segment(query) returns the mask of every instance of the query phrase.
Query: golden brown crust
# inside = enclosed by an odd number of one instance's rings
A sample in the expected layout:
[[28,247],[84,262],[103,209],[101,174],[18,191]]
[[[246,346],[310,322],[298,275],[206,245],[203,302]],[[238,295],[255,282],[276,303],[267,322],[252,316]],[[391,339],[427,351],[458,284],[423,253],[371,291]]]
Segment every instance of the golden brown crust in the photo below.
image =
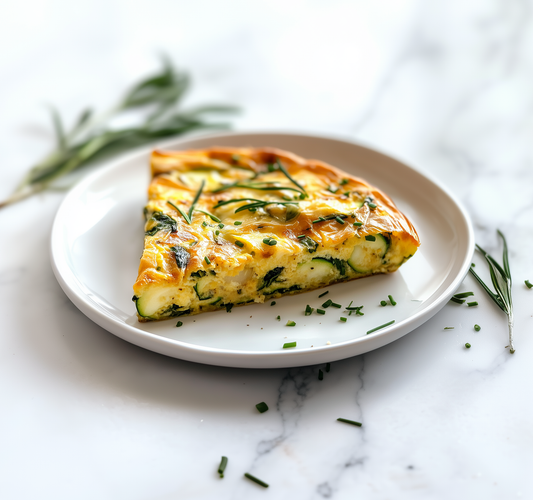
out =
[[[386,234],[403,244],[412,254],[420,244],[418,235],[412,224],[396,207],[391,199],[379,189],[358,178],[318,160],[306,160],[291,153],[273,148],[231,148],[216,147],[205,150],[171,151],[154,151],[151,160],[152,179],[149,189],[148,215],[160,211],[176,221],[176,231],[161,231],[145,238],[145,246],[134,291],[138,297],[149,286],[163,284],[176,287],[177,293],[191,286],[187,281],[194,272],[223,268],[225,274],[236,276],[258,259],[274,260],[300,254],[303,250],[298,236],[306,235],[320,245],[320,249],[342,250],[343,245],[371,234]],[[298,200],[299,216],[287,222],[264,214],[242,211],[236,214],[235,209],[246,202],[217,206],[222,201],[251,198],[270,201],[281,200],[282,195],[292,200],[297,192],[287,190],[295,187],[279,170],[269,172],[266,165],[275,164],[278,159],[290,175],[307,191],[307,198]],[[216,236],[216,224],[205,214],[195,212],[193,224],[189,225],[174,206],[188,212],[202,178],[206,180],[205,188],[198,202],[197,208],[221,218],[225,225],[221,235]],[[236,187],[220,191],[220,187],[236,181],[246,185],[254,175],[277,186],[287,186],[286,190],[264,191]],[[179,268],[170,247],[185,247],[190,257],[186,267]],[[349,218],[342,225],[335,219],[312,223],[318,218],[333,213],[346,214]],[[278,238],[279,242],[275,247],[263,244],[263,237]],[[384,273],[395,269],[402,263],[392,264]],[[361,221],[362,227],[353,226],[353,221]],[[155,224],[148,220],[147,229]],[[206,267],[206,256],[211,265]],[[237,246],[236,241],[242,242],[243,246]],[[243,224],[233,225],[238,220]]]

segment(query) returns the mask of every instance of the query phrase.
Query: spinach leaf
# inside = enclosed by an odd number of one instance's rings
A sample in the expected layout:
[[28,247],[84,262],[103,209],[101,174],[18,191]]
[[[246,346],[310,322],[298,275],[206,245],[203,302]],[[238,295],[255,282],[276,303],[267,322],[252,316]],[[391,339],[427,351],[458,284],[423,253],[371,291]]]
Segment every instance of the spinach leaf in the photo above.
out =
[[174,252],[177,266],[181,269],[186,268],[188,264],[190,259],[190,255],[186,249],[180,246],[174,247],[175,246],[171,247],[170,246],[170,250]]
[[155,222],[155,225],[149,230],[145,232],[145,235],[150,236],[155,235],[158,231],[163,230],[167,230],[171,232],[177,232],[177,225],[176,220],[160,211],[155,211],[150,219],[150,220]]
[[305,236],[305,238],[300,239],[299,242],[300,243],[307,248],[309,253],[313,253],[317,251],[318,245],[318,243],[314,240],[308,236]]
[[268,272],[264,277],[262,286],[257,290],[259,291],[268,287],[277,279],[284,269],[284,267],[276,267]]

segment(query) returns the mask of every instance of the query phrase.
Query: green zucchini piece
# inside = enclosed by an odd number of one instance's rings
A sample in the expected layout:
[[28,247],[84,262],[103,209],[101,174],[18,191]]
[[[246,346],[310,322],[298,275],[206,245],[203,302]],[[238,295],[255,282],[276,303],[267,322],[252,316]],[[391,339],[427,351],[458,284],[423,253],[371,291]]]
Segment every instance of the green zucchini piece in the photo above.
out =
[[359,244],[355,246],[353,251],[348,261],[348,263],[355,272],[367,274],[377,267],[381,266],[383,259],[388,251],[390,246],[390,239],[381,234],[375,234],[375,241],[364,240]]
[[200,278],[194,286],[194,289],[197,295],[199,300],[206,300],[211,299],[215,294],[215,289],[210,289],[210,285],[211,285],[213,281],[211,277],[207,276],[207,277]]
[[337,270],[334,264],[330,261],[320,258],[315,258],[298,266],[298,273],[303,276],[306,281],[317,281],[321,282],[328,281],[333,275],[337,273]]
[[[168,304],[168,299],[172,292],[167,288],[145,291],[135,302],[138,314],[143,317],[153,319],[158,319],[154,317],[161,309],[166,304]],[[165,316],[172,317],[180,315],[180,309],[184,309],[182,307],[175,304],[166,309],[168,310],[160,312],[159,316]]]

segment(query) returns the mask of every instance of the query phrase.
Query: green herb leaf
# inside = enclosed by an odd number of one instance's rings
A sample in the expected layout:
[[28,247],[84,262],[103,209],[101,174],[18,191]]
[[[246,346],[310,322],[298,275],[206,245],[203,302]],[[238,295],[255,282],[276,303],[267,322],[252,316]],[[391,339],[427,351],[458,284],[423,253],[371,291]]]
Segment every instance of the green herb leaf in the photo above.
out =
[[[90,163],[163,138],[183,134],[194,130],[226,127],[226,124],[213,123],[204,119],[204,114],[214,112],[233,113],[237,108],[225,106],[205,106],[188,111],[180,110],[178,106],[189,85],[189,76],[176,70],[164,56],[162,69],[158,74],[148,77],[132,87],[120,101],[108,111],[95,116],[91,109],[84,110],[70,131],[66,132],[59,115],[52,107],[51,111],[57,144],[54,150],[30,170],[10,197],[0,204],[0,208],[16,202],[48,188],[54,181],[70,172]],[[133,109],[142,110],[145,115],[137,125],[121,129],[110,129],[110,121],[120,115]]]
[[225,477],[224,476],[224,472],[226,468],[228,462],[228,458],[222,455],[220,464],[218,470],[220,477],[221,478]]
[[362,426],[362,423],[355,421],[347,419],[342,418],[338,418],[337,421],[338,421],[360,427]]
[[265,402],[262,402],[255,405],[257,409],[260,413],[264,413],[264,412],[268,411],[269,407],[268,406]]
[[244,476],[254,482],[265,488],[269,487],[269,485],[263,481],[248,473],[245,473]]
[[509,264],[507,242],[502,232],[498,230],[496,231],[503,241],[503,267],[499,264],[484,250],[480,246],[476,244],[477,250],[484,256],[489,268],[491,279],[495,292],[490,289],[479,276],[471,266],[469,270],[474,277],[486,292],[489,296],[508,317],[509,342],[510,354],[515,353],[513,334],[514,321],[511,289],[512,285],[512,281]]

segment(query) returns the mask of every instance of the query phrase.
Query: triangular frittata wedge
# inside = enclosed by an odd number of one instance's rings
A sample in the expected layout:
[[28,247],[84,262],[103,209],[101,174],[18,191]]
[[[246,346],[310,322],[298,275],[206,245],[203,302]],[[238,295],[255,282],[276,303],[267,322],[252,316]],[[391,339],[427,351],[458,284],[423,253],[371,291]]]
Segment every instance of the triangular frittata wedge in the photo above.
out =
[[139,321],[158,320],[233,307],[315,289],[333,284],[376,274],[393,272],[415,253],[420,243],[415,229],[387,195],[364,181],[320,161],[306,160],[288,152],[270,148],[254,149],[214,148],[200,151],[152,152],[152,179],[149,189],[149,200],[144,212],[146,221],[144,249],[134,290]]

